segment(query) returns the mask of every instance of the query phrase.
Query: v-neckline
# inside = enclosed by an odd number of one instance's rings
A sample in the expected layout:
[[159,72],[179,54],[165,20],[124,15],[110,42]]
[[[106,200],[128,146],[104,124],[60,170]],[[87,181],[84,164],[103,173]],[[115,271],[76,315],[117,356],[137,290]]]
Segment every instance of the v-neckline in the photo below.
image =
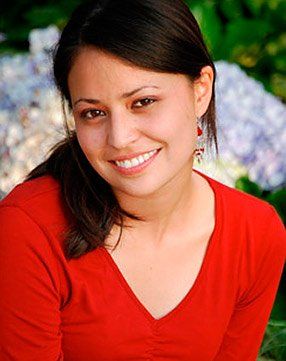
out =
[[114,271],[118,279],[122,286],[140,310],[144,313],[146,317],[150,322],[158,325],[170,319],[185,306],[194,294],[200,285],[203,277],[205,276],[210,257],[220,230],[221,224],[221,205],[220,194],[217,189],[218,184],[215,180],[195,169],[192,169],[207,180],[214,193],[215,213],[215,223],[213,231],[209,238],[207,246],[201,266],[196,278],[192,286],[187,293],[181,300],[173,309],[163,316],[158,319],[154,317],[138,298],[123,275],[121,271],[111,255],[105,247],[99,247],[102,251],[108,263]]

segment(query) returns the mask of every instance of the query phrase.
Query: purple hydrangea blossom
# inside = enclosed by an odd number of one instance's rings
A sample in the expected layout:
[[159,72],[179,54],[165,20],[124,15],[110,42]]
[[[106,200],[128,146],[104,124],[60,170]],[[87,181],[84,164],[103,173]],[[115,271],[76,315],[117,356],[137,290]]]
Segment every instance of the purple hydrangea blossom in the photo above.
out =
[[285,186],[286,176],[286,156],[285,152],[286,142],[286,106],[277,98],[271,94],[265,91],[261,83],[245,74],[238,65],[229,63],[222,61],[216,62],[216,68],[218,73],[216,97],[217,101],[218,129],[218,135],[220,150],[220,155],[222,160],[230,156],[234,158],[246,168],[250,179],[259,184],[263,189],[271,190]]

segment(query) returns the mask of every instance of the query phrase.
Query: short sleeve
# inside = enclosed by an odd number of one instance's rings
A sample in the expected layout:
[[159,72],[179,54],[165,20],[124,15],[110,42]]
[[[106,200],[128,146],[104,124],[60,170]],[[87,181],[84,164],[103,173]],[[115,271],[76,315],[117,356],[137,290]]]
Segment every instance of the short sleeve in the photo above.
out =
[[263,251],[258,263],[255,279],[238,302],[234,310],[218,353],[213,361],[256,361],[258,356],[267,324],[272,310],[285,262],[286,254],[286,235],[285,228],[274,207],[270,206],[271,210],[271,214],[269,218],[264,220],[266,223],[266,230],[262,241]]
[[19,206],[0,206],[0,295],[0,361],[62,361],[60,319],[60,284],[56,261],[46,235],[36,223]]

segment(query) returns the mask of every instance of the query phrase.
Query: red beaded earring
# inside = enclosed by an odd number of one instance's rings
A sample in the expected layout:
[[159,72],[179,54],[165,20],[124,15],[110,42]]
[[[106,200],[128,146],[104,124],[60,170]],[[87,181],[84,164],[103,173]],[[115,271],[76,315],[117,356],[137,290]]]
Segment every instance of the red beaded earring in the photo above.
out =
[[197,148],[195,150],[195,156],[197,159],[198,163],[201,163],[203,159],[203,154],[205,149],[204,147],[204,143],[202,137],[203,139],[203,132],[199,125],[197,127],[198,139],[197,144]]

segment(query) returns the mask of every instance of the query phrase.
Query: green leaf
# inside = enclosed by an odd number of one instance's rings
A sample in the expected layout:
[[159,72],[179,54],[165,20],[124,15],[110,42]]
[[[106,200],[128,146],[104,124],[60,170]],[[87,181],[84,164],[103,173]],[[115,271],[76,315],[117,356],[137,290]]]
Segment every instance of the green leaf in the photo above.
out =
[[[278,291],[276,295],[275,301],[270,315],[271,319],[280,320],[285,320],[286,316],[286,298],[282,291]],[[281,321],[280,325],[284,326],[286,329],[286,321]]]
[[285,224],[286,224],[286,188],[282,188],[272,193],[271,193],[265,197],[266,202],[267,201],[274,206]]
[[276,96],[280,97],[286,101],[286,75],[279,73],[275,73],[271,75],[270,80],[271,92],[275,94]]
[[275,67],[278,72],[285,72],[286,74],[286,50],[284,53],[280,53],[273,58],[273,63]]
[[214,58],[217,61],[216,50],[221,44],[222,36],[222,24],[220,19],[216,11],[216,8],[213,2],[207,1],[209,2],[203,2],[191,4],[190,8],[193,14],[198,22],[203,35],[207,46]]
[[218,5],[220,8],[225,17],[230,20],[238,18],[243,16],[243,12],[242,5],[241,1],[226,0],[223,0],[219,1]]
[[[286,29],[284,29],[284,32],[280,33],[276,33],[272,40],[272,44],[276,44],[273,46],[276,46],[276,52],[273,54],[271,55],[275,55],[284,52],[286,52]],[[270,42],[271,44],[271,39]]]
[[243,176],[239,178],[238,178],[235,183],[235,188],[239,189],[245,192],[260,198],[262,195],[263,190],[262,189],[259,185],[252,181],[251,182],[247,176]]
[[268,323],[264,337],[262,346],[260,350],[260,356],[267,356],[276,361],[284,361],[286,358],[286,325],[284,321],[278,321],[270,319]]
[[271,25],[262,20],[256,19],[245,19],[241,18],[241,19],[234,20],[228,23],[226,29],[226,33],[224,41],[222,45],[224,52],[224,58],[231,61],[235,61],[240,54],[247,50],[248,47],[252,46],[255,53],[261,46],[261,44],[266,36],[271,30]]
[[243,1],[252,14],[256,17],[258,17],[261,13],[262,8],[264,4],[268,1],[266,0],[243,0]]
[[13,56],[19,54],[19,49],[10,45],[4,43],[0,43],[0,56],[5,55],[11,55]]
[[286,12],[286,4],[285,0],[282,0],[284,1],[280,3],[275,5],[276,6],[271,6],[271,2],[267,2],[268,9],[265,13],[264,19],[272,25],[273,29],[274,29],[279,32],[277,33],[285,32]]
[[63,13],[61,9],[57,6],[47,5],[49,6],[36,6],[32,8],[24,14],[25,19],[27,20],[31,29],[34,28],[38,28],[47,26],[51,24],[57,24],[57,22],[62,20],[62,19],[66,17]]
[[23,25],[13,29],[10,29],[7,33],[7,41],[12,42],[16,42],[27,41],[28,39],[28,35],[30,31],[30,28],[26,26]]

